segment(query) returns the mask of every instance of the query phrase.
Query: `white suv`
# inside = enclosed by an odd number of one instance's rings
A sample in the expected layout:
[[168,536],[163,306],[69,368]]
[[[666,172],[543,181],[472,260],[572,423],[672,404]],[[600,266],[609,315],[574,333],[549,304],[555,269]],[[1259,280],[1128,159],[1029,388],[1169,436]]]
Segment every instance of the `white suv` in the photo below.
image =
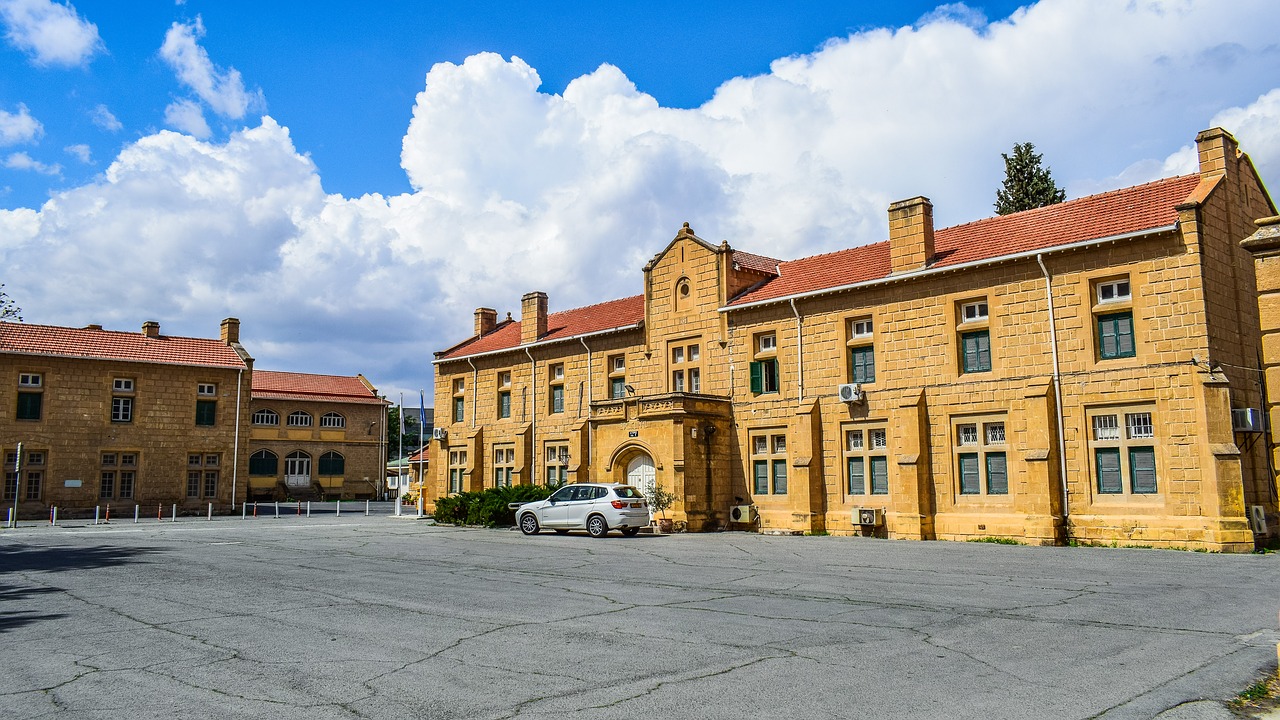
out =
[[619,484],[577,483],[558,488],[548,499],[520,505],[516,511],[517,524],[525,535],[537,534],[542,528],[548,528],[562,534],[574,529],[585,530],[593,537],[603,537],[612,529],[618,529],[627,537],[636,535],[641,528],[649,524],[649,511],[643,494],[632,486]]

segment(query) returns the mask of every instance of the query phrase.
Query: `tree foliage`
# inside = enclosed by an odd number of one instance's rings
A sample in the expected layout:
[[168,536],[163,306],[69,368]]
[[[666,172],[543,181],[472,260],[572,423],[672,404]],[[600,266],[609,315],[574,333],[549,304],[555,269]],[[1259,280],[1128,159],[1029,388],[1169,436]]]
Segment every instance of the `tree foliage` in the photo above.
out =
[[1065,190],[1057,187],[1048,168],[1042,165],[1042,155],[1034,152],[1034,145],[1030,142],[1015,144],[1012,155],[1001,153],[1005,163],[1006,174],[1002,188],[997,191],[997,199],[994,206],[997,214],[1003,215],[1046,206],[1062,202],[1065,198]]
[[422,433],[417,411],[413,408],[406,408],[404,414],[404,434],[401,438],[400,427],[400,414],[401,408],[397,406],[391,406],[388,411],[387,456],[388,461],[397,460],[402,449],[401,441],[403,440],[403,451],[406,456],[412,455],[422,447]]
[[465,492],[440,498],[436,501],[434,519],[439,524],[446,524],[494,527],[501,526],[511,526],[515,524],[515,510],[508,507],[509,503],[517,502],[522,503],[545,499],[561,486],[557,485],[517,485],[508,487],[488,488],[479,492]]
[[3,291],[4,285],[0,283],[0,321],[15,320],[22,323],[21,308]]

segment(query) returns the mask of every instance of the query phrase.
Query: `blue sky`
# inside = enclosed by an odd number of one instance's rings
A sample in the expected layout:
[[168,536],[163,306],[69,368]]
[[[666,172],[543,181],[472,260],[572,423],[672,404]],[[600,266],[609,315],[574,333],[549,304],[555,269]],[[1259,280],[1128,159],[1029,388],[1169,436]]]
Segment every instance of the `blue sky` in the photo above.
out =
[[213,336],[222,317],[236,315],[261,368],[366,375],[390,393],[430,386],[429,354],[468,336],[475,306],[516,312],[523,292],[545,290],[553,311],[640,292],[640,267],[688,220],[708,240],[787,259],[883,240],[889,202],[921,194],[931,197],[940,226],[987,217],[1004,168],[999,156],[1017,142],[1034,141],[1070,198],[1194,170],[1192,139],[1197,131],[1218,124],[1235,133],[1268,181],[1280,174],[1280,50],[1270,30],[1280,25],[1280,5],[1264,0],[1144,0],[1128,3],[1088,0],[939,5],[922,2],[647,4],[503,3],[143,2],[0,0],[0,280],[31,322],[134,330],[149,319],[175,334]]

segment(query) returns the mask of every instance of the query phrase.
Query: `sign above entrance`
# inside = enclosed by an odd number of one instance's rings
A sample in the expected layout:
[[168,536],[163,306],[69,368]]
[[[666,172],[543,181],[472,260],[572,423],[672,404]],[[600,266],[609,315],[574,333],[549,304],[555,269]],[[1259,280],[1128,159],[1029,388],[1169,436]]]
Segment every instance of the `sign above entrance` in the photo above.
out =
[[630,438],[634,438],[638,437],[639,433],[639,431],[634,431],[634,430],[628,432],[628,437]]

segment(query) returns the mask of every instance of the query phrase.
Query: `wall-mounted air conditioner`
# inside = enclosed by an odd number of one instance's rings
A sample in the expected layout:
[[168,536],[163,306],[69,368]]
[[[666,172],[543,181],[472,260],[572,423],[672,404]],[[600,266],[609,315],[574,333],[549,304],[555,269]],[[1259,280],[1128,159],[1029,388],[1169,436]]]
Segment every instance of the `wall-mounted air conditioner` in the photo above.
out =
[[432,429],[432,439],[435,440],[442,441],[446,440],[448,434],[446,429],[437,427]]
[[1254,534],[1264,535],[1267,534],[1267,528],[1265,507],[1260,505],[1249,506],[1249,523]]
[[841,402],[852,403],[861,402],[866,397],[859,383],[849,383],[838,385],[838,396]]
[[876,508],[856,507],[852,509],[851,520],[853,525],[864,526],[879,526],[883,524],[884,520],[883,508]]
[[1259,433],[1264,431],[1264,422],[1262,414],[1260,410],[1252,408],[1231,409],[1233,431],[1237,432],[1250,433]]
[[736,523],[750,523],[754,522],[756,515],[754,505],[736,505],[731,507],[729,515],[730,521]]

